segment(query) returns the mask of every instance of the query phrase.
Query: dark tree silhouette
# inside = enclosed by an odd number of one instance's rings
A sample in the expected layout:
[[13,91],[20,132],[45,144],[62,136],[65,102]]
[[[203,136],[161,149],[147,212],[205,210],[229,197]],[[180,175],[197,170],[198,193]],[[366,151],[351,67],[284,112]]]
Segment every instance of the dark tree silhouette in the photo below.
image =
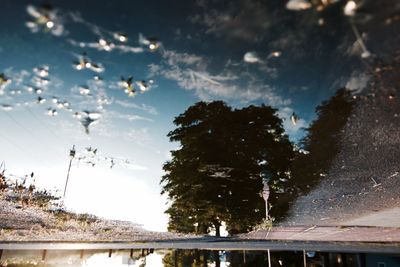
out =
[[163,263],[164,267],[190,266],[195,267],[207,267],[209,262],[211,262],[214,260],[210,257],[213,252],[202,250],[172,250],[165,255],[163,259]]
[[167,193],[172,205],[166,212],[170,215],[169,230],[184,232],[206,233],[212,228],[216,228],[216,235],[219,235],[219,228],[224,221],[230,233],[246,232],[265,217],[265,205],[261,194],[263,187],[263,178],[268,178],[273,190],[279,190],[282,184],[288,177],[290,162],[293,156],[292,146],[284,132],[281,119],[277,117],[275,109],[263,105],[259,107],[253,106],[233,110],[220,100],[210,103],[200,102],[190,107],[182,114],[175,118],[174,122],[177,128],[169,133],[170,140],[180,142],[181,146],[178,150],[172,151],[172,159],[163,165],[166,172],[162,179],[163,189],[162,193]]
[[271,211],[278,220],[284,218],[289,207],[296,197],[307,193],[318,184],[328,170],[331,165],[333,160],[340,151],[340,140],[342,131],[353,108],[354,101],[350,91],[343,88],[337,91],[329,100],[324,102],[316,108],[317,117],[306,130],[307,134],[300,142],[301,148],[308,153],[297,152],[292,167],[292,176],[287,185],[287,194],[277,196],[274,192],[271,194],[273,206]]

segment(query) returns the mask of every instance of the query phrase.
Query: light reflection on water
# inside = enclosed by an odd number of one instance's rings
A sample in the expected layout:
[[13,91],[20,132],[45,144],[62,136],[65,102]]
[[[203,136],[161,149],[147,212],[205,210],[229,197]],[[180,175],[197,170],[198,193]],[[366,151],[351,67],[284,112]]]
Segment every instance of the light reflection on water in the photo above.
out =
[[43,250],[21,250],[17,251],[5,250],[2,254],[0,261],[0,266],[16,267],[45,266],[77,266],[87,267],[91,266],[102,267],[131,266],[142,267],[146,266],[153,267],[157,267],[161,266],[168,267],[194,267],[199,266],[216,267],[269,266],[313,266],[317,267],[332,266],[400,266],[400,254],[342,253],[335,252],[275,251],[220,251],[194,250],[133,250],[107,251],[91,250],[79,251],[67,250],[69,251]]
[[166,252],[160,251],[150,254],[147,250],[124,251],[77,251],[72,250],[67,251],[51,250],[28,250],[18,251],[4,250],[0,262],[0,266],[74,266],[78,267],[83,266],[87,267],[94,266],[98,267],[107,266],[107,267],[114,266],[163,266],[162,259]]

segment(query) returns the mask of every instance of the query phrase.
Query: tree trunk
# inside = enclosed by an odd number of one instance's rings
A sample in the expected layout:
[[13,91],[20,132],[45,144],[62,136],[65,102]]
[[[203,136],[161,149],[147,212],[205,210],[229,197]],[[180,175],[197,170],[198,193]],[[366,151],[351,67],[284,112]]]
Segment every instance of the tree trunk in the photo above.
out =
[[216,234],[215,235],[216,237],[220,237],[220,229],[221,223],[217,221],[215,221],[214,224]]
[[214,251],[215,266],[216,267],[220,267],[220,264],[219,251]]
[[203,259],[202,264],[203,262],[203,266],[201,267],[207,267],[207,263],[208,253],[206,250],[202,250]]
[[220,237],[220,226],[215,226],[216,228],[216,237]]

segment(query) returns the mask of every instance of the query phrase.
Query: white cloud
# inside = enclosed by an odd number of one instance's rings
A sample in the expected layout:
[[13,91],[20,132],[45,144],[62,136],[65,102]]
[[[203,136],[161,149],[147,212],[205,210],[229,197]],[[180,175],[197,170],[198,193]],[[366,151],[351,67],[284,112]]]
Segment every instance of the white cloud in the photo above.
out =
[[354,92],[354,93],[358,93],[365,89],[371,77],[368,75],[364,73],[360,73],[356,72],[352,74],[352,75],[346,84],[345,87],[350,90]]
[[293,124],[291,120],[291,115],[292,115],[294,111],[292,108],[288,107],[283,107],[278,110],[278,115],[283,121],[283,126],[286,132],[289,136],[293,136],[297,135],[299,131],[308,126],[308,124],[304,119],[300,118],[297,120],[296,124]]

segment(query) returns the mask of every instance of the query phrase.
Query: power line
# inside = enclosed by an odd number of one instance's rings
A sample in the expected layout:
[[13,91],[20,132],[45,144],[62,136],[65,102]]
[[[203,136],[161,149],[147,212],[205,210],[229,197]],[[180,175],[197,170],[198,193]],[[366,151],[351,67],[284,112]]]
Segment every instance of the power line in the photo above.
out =
[[50,167],[47,163],[43,161],[39,158],[37,158],[37,155],[32,155],[34,154],[26,150],[20,146],[12,140],[7,137],[8,136],[3,135],[1,131],[0,130],[0,135],[3,139],[7,140],[9,144],[10,144],[16,148],[21,152],[26,155],[26,154],[30,154],[31,158],[30,156],[31,161],[33,159],[38,161],[44,165]]
[[31,115],[33,117],[47,129],[57,140],[61,138],[49,127],[49,126],[34,113],[29,107],[25,107],[25,108]]
[[[39,140],[42,139],[37,136],[22,124],[18,122],[15,118],[8,113],[9,112],[4,111],[4,112],[8,117],[11,120],[21,128],[29,135],[34,139],[37,140]],[[40,142],[51,149],[50,150],[54,151],[54,152],[59,155],[57,156],[64,157],[60,152],[55,150],[54,148],[47,145],[47,142],[42,142],[44,141]]]

